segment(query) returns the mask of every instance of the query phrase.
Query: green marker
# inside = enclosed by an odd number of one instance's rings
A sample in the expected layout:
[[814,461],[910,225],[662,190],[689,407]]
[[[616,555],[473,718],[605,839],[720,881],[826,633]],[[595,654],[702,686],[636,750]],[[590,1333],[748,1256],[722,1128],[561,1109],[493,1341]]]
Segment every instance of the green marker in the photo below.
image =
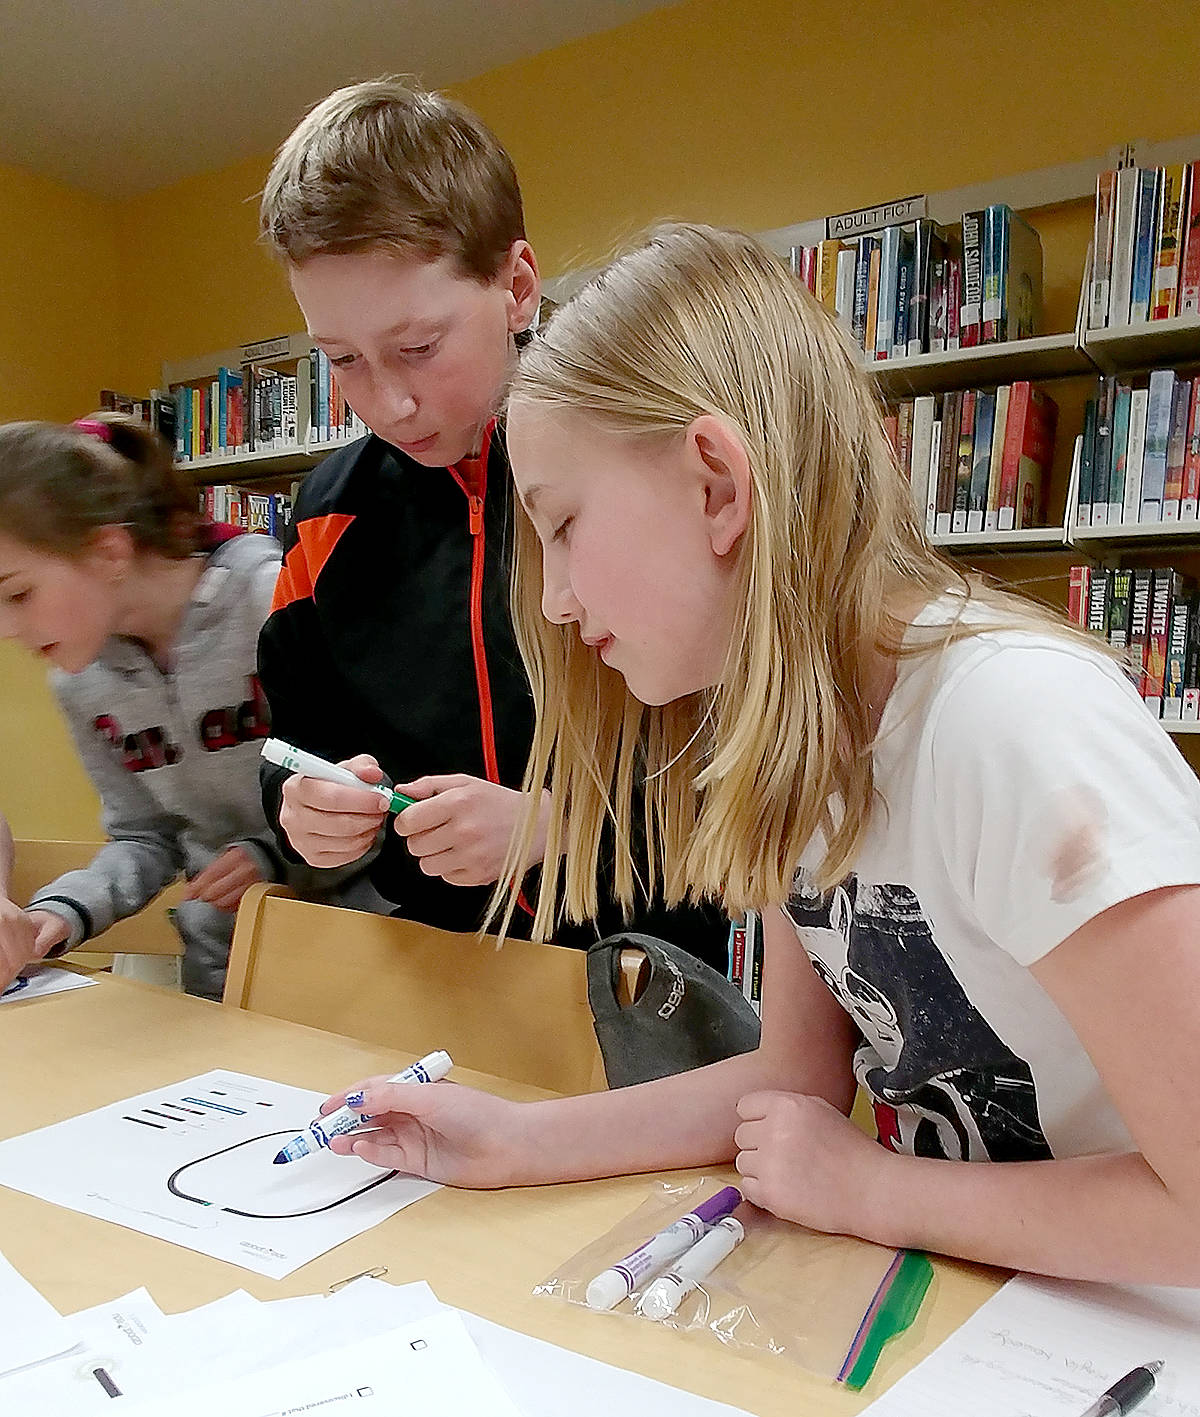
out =
[[267,738],[264,743],[261,752],[263,758],[296,774],[372,792],[384,799],[389,812],[398,813],[412,805],[415,800],[380,784],[374,785],[364,782],[351,771],[276,738]]

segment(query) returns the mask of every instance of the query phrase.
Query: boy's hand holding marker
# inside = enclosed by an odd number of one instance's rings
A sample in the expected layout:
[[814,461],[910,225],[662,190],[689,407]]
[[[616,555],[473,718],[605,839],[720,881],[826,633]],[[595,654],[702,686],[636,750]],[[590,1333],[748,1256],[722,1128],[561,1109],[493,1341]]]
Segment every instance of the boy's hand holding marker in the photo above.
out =
[[[395,827],[424,872],[460,886],[487,885],[500,878],[510,841],[528,805],[525,793],[464,774],[429,776],[390,789],[382,785],[384,775],[376,759],[364,754],[334,765],[273,738],[264,742],[263,757],[294,772],[283,786],[280,822],[294,848],[312,867],[341,867],[360,859],[373,845],[388,812],[397,812]],[[544,854],[550,794],[542,793],[538,823],[527,866],[538,863]]]

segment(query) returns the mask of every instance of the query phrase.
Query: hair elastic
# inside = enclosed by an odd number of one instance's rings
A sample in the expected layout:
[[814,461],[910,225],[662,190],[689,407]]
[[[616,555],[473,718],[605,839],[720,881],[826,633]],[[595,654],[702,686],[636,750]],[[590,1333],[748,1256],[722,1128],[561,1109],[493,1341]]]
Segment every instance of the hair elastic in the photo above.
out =
[[111,429],[110,425],[99,420],[85,418],[74,422],[72,426],[82,432],[98,438],[106,444],[111,444]]

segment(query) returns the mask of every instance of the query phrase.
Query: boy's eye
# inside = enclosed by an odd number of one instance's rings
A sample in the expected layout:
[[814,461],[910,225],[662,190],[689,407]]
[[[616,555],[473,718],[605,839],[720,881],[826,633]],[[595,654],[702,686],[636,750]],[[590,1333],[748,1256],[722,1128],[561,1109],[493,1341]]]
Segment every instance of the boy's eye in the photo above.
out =
[[411,357],[420,358],[425,357],[432,353],[435,347],[431,342],[417,346],[404,348],[403,353],[406,357]]
[[330,362],[334,367],[345,368],[356,360],[357,356],[350,354],[331,358]]

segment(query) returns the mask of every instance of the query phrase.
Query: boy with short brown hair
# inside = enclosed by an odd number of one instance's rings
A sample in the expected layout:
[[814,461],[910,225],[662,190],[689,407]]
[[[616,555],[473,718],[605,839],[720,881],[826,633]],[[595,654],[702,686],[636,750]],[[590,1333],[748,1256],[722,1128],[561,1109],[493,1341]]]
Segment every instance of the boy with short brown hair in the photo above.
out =
[[[260,642],[260,672],[278,737],[350,766],[367,782],[388,774],[415,802],[387,831],[378,795],[296,777],[263,765],[264,806],[285,848],[317,867],[365,866],[346,900],[460,932],[479,928],[526,798],[520,790],[533,728],[531,696],[508,613],[508,549],[513,493],[503,434],[494,417],[516,357],[517,339],[535,321],[541,286],[511,159],[479,119],[456,103],[390,78],[341,89],[316,106],[281,147],[263,191],[262,235],[281,258],[315,344],[327,353],[344,396],[373,434],[329,456],[304,481],[290,526],[274,605]],[[717,911],[647,911],[635,927],[671,940],[724,970],[726,925]],[[556,935],[559,943],[583,943],[623,926],[615,905],[594,925]],[[545,832],[539,830],[528,865],[541,861]]]

